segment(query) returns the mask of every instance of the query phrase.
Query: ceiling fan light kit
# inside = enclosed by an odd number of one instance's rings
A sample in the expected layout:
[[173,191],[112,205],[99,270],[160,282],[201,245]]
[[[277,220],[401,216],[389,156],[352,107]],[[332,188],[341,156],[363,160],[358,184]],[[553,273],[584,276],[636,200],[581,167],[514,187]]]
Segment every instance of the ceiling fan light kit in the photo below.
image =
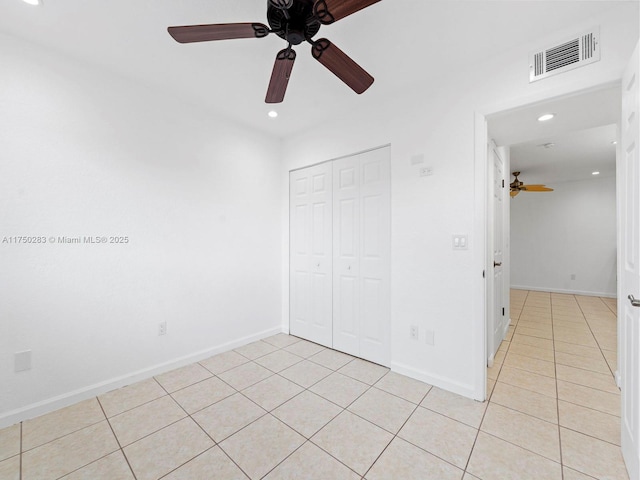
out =
[[279,103],[283,101],[296,58],[296,54],[292,46],[306,42],[310,43],[312,56],[354,91],[360,95],[374,83],[374,78],[346,54],[325,37],[315,41],[313,38],[319,31],[322,25],[329,25],[382,0],[267,0],[267,18],[269,26],[259,23],[242,23],[176,26],[167,28],[169,33],[178,43],[188,43],[247,38],[263,38],[273,33],[288,42],[288,46],[277,53],[275,62],[265,99],[265,103]]

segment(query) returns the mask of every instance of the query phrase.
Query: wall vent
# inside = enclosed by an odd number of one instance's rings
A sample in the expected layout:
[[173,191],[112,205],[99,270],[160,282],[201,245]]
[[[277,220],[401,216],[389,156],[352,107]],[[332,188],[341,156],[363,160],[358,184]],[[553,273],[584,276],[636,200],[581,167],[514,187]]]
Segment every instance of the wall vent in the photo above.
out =
[[529,54],[530,74],[530,82],[532,82],[587,65],[600,60],[599,35],[599,27],[594,27],[592,29],[558,44],[553,45],[541,50]]

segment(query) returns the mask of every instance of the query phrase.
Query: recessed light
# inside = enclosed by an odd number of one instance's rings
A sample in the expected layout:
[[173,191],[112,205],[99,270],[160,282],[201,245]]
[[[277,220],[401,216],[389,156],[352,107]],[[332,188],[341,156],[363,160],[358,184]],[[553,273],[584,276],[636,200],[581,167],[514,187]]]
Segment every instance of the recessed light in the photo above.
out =
[[42,0],[24,0],[22,1],[30,5],[37,6],[43,5],[42,4]]
[[278,117],[278,113],[275,111],[273,110],[268,112],[268,116],[271,118],[276,118]]
[[539,117],[538,116],[538,121],[543,122],[553,119],[555,116],[555,114],[551,113],[547,113],[549,114],[545,114]]
[[600,174],[600,173],[599,171],[595,171],[591,173],[593,174],[592,175],[596,176]]

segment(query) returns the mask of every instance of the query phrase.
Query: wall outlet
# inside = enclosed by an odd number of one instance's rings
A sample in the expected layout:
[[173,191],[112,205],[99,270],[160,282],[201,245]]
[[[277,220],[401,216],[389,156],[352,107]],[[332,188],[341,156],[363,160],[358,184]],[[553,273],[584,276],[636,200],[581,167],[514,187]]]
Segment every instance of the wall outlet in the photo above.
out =
[[419,331],[418,326],[414,325],[411,325],[410,328],[410,338],[413,340],[418,340],[419,338]]
[[429,176],[433,175],[433,167],[421,167],[419,170],[419,175],[420,177]]
[[16,352],[14,358],[14,370],[17,374],[17,372],[27,371],[31,369],[31,354],[32,354],[31,350],[27,350],[29,351]]
[[425,340],[426,344],[429,345],[433,346],[434,344],[434,331],[430,330],[428,330],[426,331]]
[[167,325],[166,321],[164,322],[159,323],[158,328],[158,334],[159,336],[166,335],[167,331]]

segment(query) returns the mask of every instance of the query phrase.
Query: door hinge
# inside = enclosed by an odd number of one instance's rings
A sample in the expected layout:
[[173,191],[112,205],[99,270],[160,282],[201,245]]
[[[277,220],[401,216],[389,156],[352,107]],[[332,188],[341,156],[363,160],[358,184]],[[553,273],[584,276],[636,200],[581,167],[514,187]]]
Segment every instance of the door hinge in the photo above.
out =
[[505,309],[503,306],[502,311],[502,316],[505,316]]
[[483,270],[482,275],[483,278],[485,278],[485,270]]
[[505,182],[503,178],[502,180],[502,188],[506,187],[505,186]]

